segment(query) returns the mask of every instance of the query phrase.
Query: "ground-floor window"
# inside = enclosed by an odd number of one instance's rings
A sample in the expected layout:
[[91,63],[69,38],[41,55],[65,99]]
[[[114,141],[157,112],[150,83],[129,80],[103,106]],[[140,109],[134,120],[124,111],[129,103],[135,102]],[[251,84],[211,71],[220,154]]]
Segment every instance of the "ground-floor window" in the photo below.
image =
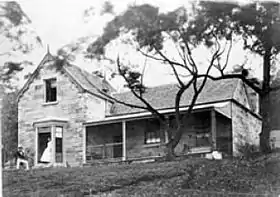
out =
[[209,146],[211,145],[210,138],[210,133],[197,133],[196,136],[196,147],[202,147]]
[[155,120],[147,120],[147,122],[145,130],[145,144],[159,143],[160,141],[160,125],[159,121]]
[[60,163],[64,162],[63,161],[63,139],[62,141],[63,137],[63,127],[55,127],[55,162]]

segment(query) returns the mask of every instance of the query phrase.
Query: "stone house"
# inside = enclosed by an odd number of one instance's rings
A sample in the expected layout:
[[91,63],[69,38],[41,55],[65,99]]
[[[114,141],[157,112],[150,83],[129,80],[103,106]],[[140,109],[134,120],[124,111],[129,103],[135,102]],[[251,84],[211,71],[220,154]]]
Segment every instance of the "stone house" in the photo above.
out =
[[[51,140],[52,153],[51,162],[54,166],[64,166],[68,163],[72,166],[76,166],[94,162],[115,161],[126,161],[159,157],[163,155],[164,144],[169,140],[167,134],[161,132],[161,126],[155,118],[147,111],[130,107],[114,102],[114,98],[130,103],[139,105],[143,104],[132,96],[131,92],[115,93],[109,83],[104,80],[68,63],[57,65],[53,57],[48,52],[35,71],[30,77],[18,95],[18,143],[28,150],[34,159],[34,165],[40,165],[40,159],[47,145],[48,140]],[[239,79],[226,79],[228,80],[215,81],[209,80],[197,101],[192,116],[185,120],[183,136],[175,150],[177,154],[209,153],[213,148],[232,154],[238,154],[238,145],[247,142],[258,146],[261,129],[261,118],[259,114],[258,97],[254,90]],[[174,97],[176,93],[177,85],[171,84],[146,89],[145,98],[155,108],[168,117],[171,129],[174,124]],[[192,97],[192,90],[187,90],[183,95],[180,108],[182,112],[186,111]]]

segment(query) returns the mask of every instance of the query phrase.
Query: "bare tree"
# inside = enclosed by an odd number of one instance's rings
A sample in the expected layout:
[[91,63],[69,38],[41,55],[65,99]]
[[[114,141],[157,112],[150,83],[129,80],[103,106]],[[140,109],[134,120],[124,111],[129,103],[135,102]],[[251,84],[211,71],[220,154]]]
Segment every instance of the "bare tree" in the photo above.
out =
[[[243,74],[228,74],[226,71],[233,43],[232,31],[229,27],[225,32],[228,35],[222,38],[217,36],[214,29],[210,26],[205,29],[198,30],[202,22],[197,15],[190,19],[186,9],[181,7],[171,12],[165,14],[159,13],[158,8],[146,4],[142,5],[129,7],[124,13],[115,17],[104,29],[104,34],[88,47],[88,51],[91,55],[99,58],[105,56],[105,46],[111,41],[119,37],[121,33],[133,32],[134,38],[137,44],[137,51],[147,58],[158,61],[169,66],[175,77],[179,87],[174,101],[175,117],[175,130],[170,128],[167,117],[157,109],[153,107],[145,97],[145,92],[146,88],[143,82],[143,72],[133,70],[131,65],[126,65],[121,62],[119,56],[116,62],[118,70],[118,74],[123,77],[127,86],[135,97],[141,101],[143,105],[137,105],[111,97],[116,102],[130,107],[144,109],[150,112],[159,120],[161,125],[163,125],[164,131],[168,133],[169,140],[166,146],[166,157],[171,160],[174,156],[174,150],[182,137],[183,129],[183,119],[188,118],[192,112],[198,97],[202,91],[208,79],[215,80],[219,80],[231,78],[239,78],[248,82]],[[200,71],[200,67],[197,62],[193,54],[194,48],[205,44],[211,52],[211,56],[204,72]],[[194,91],[186,113],[180,112],[180,103],[182,96],[186,90],[191,88]],[[172,41],[179,58],[170,57],[164,50],[164,45],[166,40]],[[200,36],[206,31],[209,31],[203,40]],[[213,75],[213,71],[220,73]]]

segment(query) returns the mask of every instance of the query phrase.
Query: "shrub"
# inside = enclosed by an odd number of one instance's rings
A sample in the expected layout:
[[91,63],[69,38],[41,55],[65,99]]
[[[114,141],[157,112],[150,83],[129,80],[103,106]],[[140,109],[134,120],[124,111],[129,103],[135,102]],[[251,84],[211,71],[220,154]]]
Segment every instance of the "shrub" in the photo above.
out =
[[260,155],[259,148],[259,147],[253,144],[247,143],[249,142],[245,142],[237,145],[237,150],[241,158],[243,158],[247,160],[251,160],[256,158],[256,157]]

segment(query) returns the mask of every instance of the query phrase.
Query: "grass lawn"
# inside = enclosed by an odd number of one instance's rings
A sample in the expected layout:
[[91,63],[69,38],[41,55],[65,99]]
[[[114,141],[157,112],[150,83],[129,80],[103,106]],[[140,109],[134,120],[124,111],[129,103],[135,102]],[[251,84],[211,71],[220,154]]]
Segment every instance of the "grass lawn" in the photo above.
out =
[[253,193],[265,196],[260,194],[276,194],[275,188],[280,186],[280,174],[268,172],[265,165],[258,164],[258,165],[247,162],[242,162],[235,160],[212,161],[204,159],[193,158],[178,161],[149,163],[145,164],[126,164],[111,166],[99,166],[79,168],[39,169],[32,170],[28,172],[24,171],[8,171],[4,172],[4,196],[31,196],[30,192],[34,192],[41,193],[37,196],[48,196],[42,194],[48,191],[57,189],[61,193],[66,193],[79,190],[87,194],[91,189],[91,193],[96,195],[103,194],[103,196],[189,196],[199,190],[198,196],[218,196],[219,192],[228,196],[233,192],[245,194],[248,193]]

